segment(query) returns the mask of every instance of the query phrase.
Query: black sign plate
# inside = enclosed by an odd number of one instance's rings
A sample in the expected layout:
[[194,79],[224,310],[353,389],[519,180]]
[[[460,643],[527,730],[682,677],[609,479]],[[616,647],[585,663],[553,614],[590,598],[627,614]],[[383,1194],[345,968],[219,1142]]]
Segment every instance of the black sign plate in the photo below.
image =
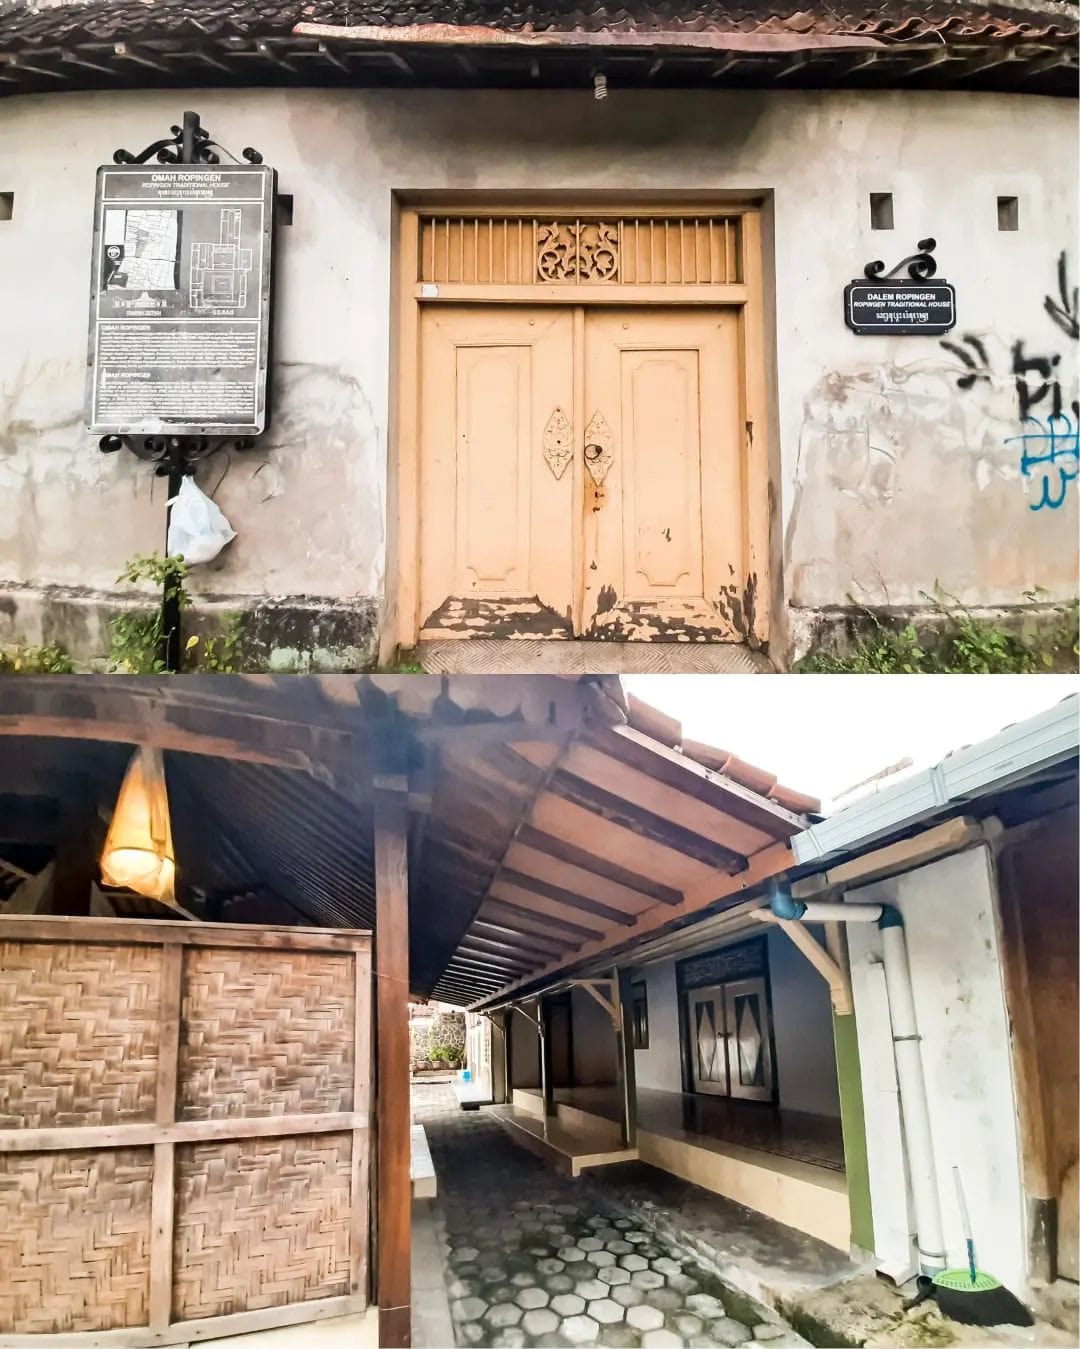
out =
[[939,335],[950,331],[956,323],[955,290],[951,284],[942,280],[891,281],[884,283],[868,280],[851,282],[844,290],[845,323],[856,333],[862,335]]
[[95,434],[254,435],[265,429],[274,170],[264,165],[103,166],[97,174],[87,393],[87,428]]

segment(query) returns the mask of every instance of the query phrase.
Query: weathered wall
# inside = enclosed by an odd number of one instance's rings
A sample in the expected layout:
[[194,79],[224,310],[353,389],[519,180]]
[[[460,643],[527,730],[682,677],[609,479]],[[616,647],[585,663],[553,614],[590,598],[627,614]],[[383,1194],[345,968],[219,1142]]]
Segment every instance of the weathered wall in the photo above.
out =
[[[785,1109],[840,1116],[830,1005],[826,983],[781,933],[768,931],[768,955],[779,1106]],[[681,1093],[682,1083],[675,968],[674,959],[649,966],[634,977],[646,981],[649,1006],[650,1049],[636,1051],[635,1063],[638,1086]],[[715,948],[707,944],[702,951]]]
[[[904,918],[927,1091],[934,1156],[949,1265],[962,1267],[965,1261],[963,1236],[951,1170],[959,1164],[975,1234],[980,1267],[992,1271],[1007,1286],[1022,1290],[1026,1280],[1025,1232],[1016,1113],[995,909],[995,890],[986,848],[975,848],[896,877],[846,892],[848,901],[895,904]],[[868,1145],[894,1136],[896,1096],[884,1090],[865,1089],[874,1060],[891,1059],[891,1033],[886,1006],[864,997],[863,970],[880,959],[880,934],[875,925],[859,923],[847,926],[864,1087]],[[895,1156],[887,1169],[885,1154],[870,1147],[871,1193],[879,1257],[887,1254],[881,1243],[885,1232],[913,1231],[911,1213],[895,1212],[904,1202],[902,1190],[893,1188],[894,1176],[904,1172],[902,1156]]]
[[[1057,596],[1073,593],[1076,516],[1075,316],[1048,314],[1059,256],[1075,237],[1075,109],[1069,100],[944,92],[725,92],[634,94],[614,91],[603,104],[577,93],[264,90],[51,95],[0,101],[0,191],[15,191],[15,218],[0,225],[0,489],[9,505],[0,518],[0,584],[107,594],[125,558],[160,546],[163,484],[127,455],[103,458],[81,425],[93,171],[120,144],[139,149],[194,104],[214,135],[233,148],[256,142],[295,201],[294,225],[280,232],[273,427],[256,452],[210,462],[199,475],[240,531],[238,540],[194,582],[201,595],[294,598],[298,613],[340,605],[348,616],[326,640],[369,642],[385,582],[391,205],[394,191],[756,192],[770,201],[776,318],[775,587],[783,575],[792,633],[805,637],[816,615],[855,600],[907,604],[938,583],[969,604],[1016,604],[1035,585]],[[854,337],[841,323],[841,288],[872,257],[891,265],[932,233],[942,274],[957,285],[959,324],[951,339]],[[868,192],[893,192],[896,230],[870,232]],[[35,595],[8,591],[18,606],[0,632],[8,640],[34,621]],[[1020,230],[998,232],[996,196],[1020,198]],[[1040,438],[1059,399],[1056,441],[1018,441],[1023,432]],[[92,641],[99,619],[93,611],[83,641]]]
[[[511,1036],[511,1083],[515,1088],[540,1086],[540,1046],[539,1037],[533,1025],[519,1013],[515,1013],[512,1023]],[[530,1015],[534,1008],[530,1005]]]

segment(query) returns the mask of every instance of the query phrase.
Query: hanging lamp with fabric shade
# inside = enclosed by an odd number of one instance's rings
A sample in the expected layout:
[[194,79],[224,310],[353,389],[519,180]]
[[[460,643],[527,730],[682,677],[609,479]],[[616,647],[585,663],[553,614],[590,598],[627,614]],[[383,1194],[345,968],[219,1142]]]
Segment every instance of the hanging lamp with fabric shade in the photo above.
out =
[[142,747],[133,755],[119,793],[101,857],[101,877],[106,886],[129,889],[141,895],[169,905],[175,905],[175,862],[162,753],[156,749]]

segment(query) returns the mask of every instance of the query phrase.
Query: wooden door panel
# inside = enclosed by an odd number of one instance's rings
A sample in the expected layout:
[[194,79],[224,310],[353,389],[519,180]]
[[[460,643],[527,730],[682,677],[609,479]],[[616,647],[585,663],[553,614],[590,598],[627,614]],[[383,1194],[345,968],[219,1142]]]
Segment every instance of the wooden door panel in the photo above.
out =
[[421,363],[421,484],[420,613],[422,636],[571,636],[577,467],[552,452],[553,426],[568,428],[573,401],[573,322],[569,310],[507,306],[453,306],[424,312]]
[[593,424],[610,427],[608,466],[601,485],[585,479],[585,568],[583,630],[594,638],[655,640],[743,640],[746,635],[745,595],[747,584],[745,497],[741,426],[743,418],[737,314],[732,310],[629,310],[597,310],[587,316],[585,405]]
[[698,351],[623,350],[621,356],[624,559],[626,598],[632,600],[703,595]]

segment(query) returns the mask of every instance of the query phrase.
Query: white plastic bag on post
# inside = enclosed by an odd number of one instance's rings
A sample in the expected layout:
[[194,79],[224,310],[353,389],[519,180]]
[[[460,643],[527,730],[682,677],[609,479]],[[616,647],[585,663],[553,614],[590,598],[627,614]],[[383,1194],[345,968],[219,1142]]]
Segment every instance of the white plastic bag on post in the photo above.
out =
[[167,549],[170,556],[182,555],[189,565],[211,562],[236,535],[229,522],[220,509],[197,485],[192,475],[183,476],[178,495],[170,501],[171,511],[167,539]]

